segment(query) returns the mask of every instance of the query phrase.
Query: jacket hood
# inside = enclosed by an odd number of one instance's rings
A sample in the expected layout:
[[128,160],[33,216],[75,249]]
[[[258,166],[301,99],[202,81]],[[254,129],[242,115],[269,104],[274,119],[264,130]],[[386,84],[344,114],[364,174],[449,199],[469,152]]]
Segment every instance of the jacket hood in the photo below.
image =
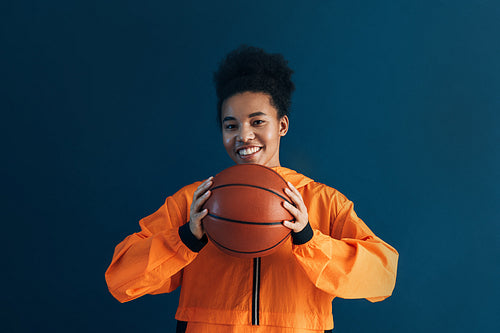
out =
[[313,182],[313,180],[291,169],[279,166],[280,167],[272,167],[272,169],[282,176],[285,180],[290,182],[293,186],[297,188],[297,189],[306,185],[309,183]]

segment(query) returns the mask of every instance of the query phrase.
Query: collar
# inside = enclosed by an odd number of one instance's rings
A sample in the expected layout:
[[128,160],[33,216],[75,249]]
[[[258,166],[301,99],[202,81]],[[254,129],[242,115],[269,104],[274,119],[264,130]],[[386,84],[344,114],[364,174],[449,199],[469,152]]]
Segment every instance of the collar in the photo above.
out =
[[276,167],[272,167],[272,169],[282,176],[285,180],[290,182],[293,186],[297,188],[297,189],[306,185],[309,183],[313,182],[313,180],[291,169],[290,169],[283,167],[280,166]]

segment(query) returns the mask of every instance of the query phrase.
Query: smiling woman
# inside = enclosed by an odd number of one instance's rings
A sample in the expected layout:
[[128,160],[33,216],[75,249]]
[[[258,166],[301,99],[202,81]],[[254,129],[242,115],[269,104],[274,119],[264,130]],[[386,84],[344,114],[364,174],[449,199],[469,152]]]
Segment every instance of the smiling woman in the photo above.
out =
[[279,118],[277,109],[271,105],[270,101],[271,97],[265,93],[246,92],[239,93],[227,99],[222,106],[222,127],[223,143],[228,154],[236,164],[245,163],[253,163],[271,167],[275,167],[280,166],[279,156],[280,140],[282,136],[286,135],[289,123],[288,116],[285,115]]
[[291,79],[292,72],[282,54],[269,54],[259,48],[243,46],[227,54],[214,76],[218,100],[217,109],[217,122],[221,127],[223,143],[228,154],[236,164],[253,163],[271,168],[285,179],[288,185],[285,191],[292,203],[283,200],[282,205],[294,218],[290,221],[282,221],[283,225],[291,230],[292,236],[275,252],[263,258],[244,259],[231,256],[221,251],[212,243],[208,241],[201,221],[210,212],[202,207],[211,194],[212,177],[186,186],[165,200],[164,205],[153,214],[140,220],[141,231],[129,236],[116,246],[112,261],[106,273],[108,287],[113,296],[123,303],[145,295],[170,292],[182,285],[176,317],[178,321],[177,332],[268,332],[299,333],[331,331],[333,327],[332,301],[335,297],[350,298],[365,298],[373,302],[383,300],[391,295],[395,285],[398,255],[396,250],[376,236],[354,212],[353,203],[338,191],[281,165],[279,152],[281,138],[287,133],[289,126],[288,112],[294,85]]

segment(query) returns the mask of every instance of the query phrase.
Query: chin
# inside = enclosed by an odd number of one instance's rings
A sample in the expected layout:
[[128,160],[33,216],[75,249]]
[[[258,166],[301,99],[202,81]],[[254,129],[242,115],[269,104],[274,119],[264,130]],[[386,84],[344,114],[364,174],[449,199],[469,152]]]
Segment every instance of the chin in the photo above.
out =
[[237,159],[235,160],[236,164],[259,164],[264,165],[261,163],[258,162],[260,161],[252,160],[247,160]]

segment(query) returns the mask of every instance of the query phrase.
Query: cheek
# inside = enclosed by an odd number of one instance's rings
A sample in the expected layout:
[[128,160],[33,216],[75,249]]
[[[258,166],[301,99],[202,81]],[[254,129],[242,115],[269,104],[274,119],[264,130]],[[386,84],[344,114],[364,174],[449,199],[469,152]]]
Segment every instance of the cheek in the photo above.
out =
[[228,150],[232,149],[232,136],[223,134],[222,139],[224,147]]
[[264,134],[263,132],[261,137],[262,137],[268,145],[273,144],[274,144],[278,141],[279,141],[280,136],[278,131],[273,129],[274,130],[266,131]]

